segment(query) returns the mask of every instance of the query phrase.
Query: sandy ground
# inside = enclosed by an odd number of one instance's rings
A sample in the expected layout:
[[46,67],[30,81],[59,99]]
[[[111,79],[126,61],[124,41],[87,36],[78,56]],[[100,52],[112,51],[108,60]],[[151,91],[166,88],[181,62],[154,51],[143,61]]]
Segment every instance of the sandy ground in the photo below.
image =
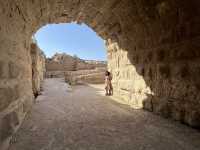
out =
[[76,86],[71,88],[61,79],[46,79],[44,85],[44,90],[42,95],[37,98],[37,102],[33,107],[32,112],[28,114],[24,123],[12,140],[12,143],[9,150],[200,150],[200,132],[191,128],[173,121],[164,119],[151,113],[140,110],[134,110],[127,106],[115,102],[108,97],[103,96],[104,91],[102,90],[101,86]]

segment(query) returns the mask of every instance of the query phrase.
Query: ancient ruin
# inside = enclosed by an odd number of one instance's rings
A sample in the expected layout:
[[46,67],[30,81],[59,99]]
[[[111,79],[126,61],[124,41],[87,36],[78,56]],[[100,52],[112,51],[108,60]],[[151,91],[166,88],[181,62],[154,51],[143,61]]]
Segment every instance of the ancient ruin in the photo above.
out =
[[71,85],[83,84],[87,83],[94,84],[100,84],[104,83],[104,80],[105,72],[107,69],[103,67],[104,68],[98,68],[87,70],[68,71],[64,73],[65,81]]
[[110,70],[113,76],[113,80],[114,96],[124,100],[126,103],[134,108],[141,109],[143,108],[156,114],[173,119],[196,128],[200,128],[200,81],[199,77],[200,73],[200,63],[199,65],[200,51],[199,37],[200,31],[200,0],[94,0],[9,0],[0,0],[0,92],[0,149],[7,147],[12,136],[15,133],[22,123],[26,114],[30,111],[34,101],[34,95],[38,95],[39,83],[42,78],[41,67],[43,64],[43,57],[40,52],[36,51],[37,47],[33,44],[31,38],[36,31],[41,27],[47,24],[56,23],[71,23],[69,22],[85,23],[89,26],[100,36],[106,41],[108,60],[108,70]]
[[34,43],[31,43],[31,50],[30,50],[32,62],[32,87],[34,96],[37,97],[37,95],[39,95],[41,88],[42,83],[44,79],[46,70],[45,63],[45,59],[46,61],[45,55],[42,50],[40,50],[36,43],[32,42]]
[[[63,54],[56,53],[52,58],[47,58],[46,61],[46,77],[64,77],[64,74],[68,72],[69,71],[89,70],[93,70],[97,68],[105,68],[107,67],[107,62],[103,61],[89,60],[85,60],[78,58],[80,57],[75,56],[71,56],[67,54],[63,53]],[[105,70],[107,69],[103,69]]]

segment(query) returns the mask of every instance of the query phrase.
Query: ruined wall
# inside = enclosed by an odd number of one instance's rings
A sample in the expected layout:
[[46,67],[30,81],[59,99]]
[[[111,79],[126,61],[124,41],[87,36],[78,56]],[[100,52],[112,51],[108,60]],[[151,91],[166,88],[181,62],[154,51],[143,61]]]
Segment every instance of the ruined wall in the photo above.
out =
[[[52,62],[48,60],[46,60],[46,67],[47,71],[61,71],[59,70],[63,71],[63,65],[58,62]],[[70,68],[71,70],[71,65]]]
[[41,90],[42,82],[43,82],[46,69],[45,66],[45,56],[41,50],[39,48],[36,43],[31,43],[31,51],[32,67],[32,87],[34,96],[37,97],[39,94]]
[[83,61],[77,61],[75,65],[75,70],[84,70],[91,69],[95,69],[96,66],[92,64],[87,63]]
[[[200,97],[199,90],[200,78],[199,80],[200,70],[200,65],[199,61],[200,53],[200,38],[198,37],[193,39],[178,43],[171,44],[167,44],[162,46],[150,49],[146,53],[146,50],[135,50],[134,54],[127,53],[127,51],[120,50],[116,51],[112,47],[108,52],[108,56],[110,60],[108,65],[113,75],[113,85],[115,90],[114,94],[122,98],[130,105],[134,108],[144,108],[150,111],[152,111],[165,117],[170,117],[174,119],[190,125],[194,127],[199,127],[200,123],[200,103],[199,99]],[[133,59],[131,62],[129,58]],[[131,64],[134,63],[134,66]]]
[[84,84],[103,84],[105,82],[104,79],[106,68],[95,68],[97,69],[86,70],[70,71],[65,72],[65,81],[71,85]]
[[[4,150],[7,146],[11,137],[15,132],[18,128],[22,122],[26,114],[30,109],[32,105],[34,98],[32,90],[32,66],[31,68],[32,63],[30,53],[31,37],[27,35],[25,28],[23,28],[25,23],[20,14],[8,11],[12,5],[8,5],[6,0],[4,4],[0,0],[0,18],[1,22],[0,27],[0,84],[0,149]],[[10,17],[15,14],[15,19]]]
[[[131,30],[127,31],[127,37],[133,37],[133,44],[128,44],[122,48],[118,43],[107,40],[108,54],[108,67],[113,75],[114,95],[122,98],[130,105],[134,108],[143,108],[165,117],[169,117],[194,127],[200,127],[200,99],[199,87],[200,81],[199,77],[200,63],[200,40],[199,36],[200,30],[199,24],[200,24],[199,12],[197,7],[200,3],[193,1],[188,2],[184,1],[176,1],[176,3],[171,1],[151,1],[153,2],[141,1],[139,13],[143,17],[134,16],[137,21],[133,26]],[[142,23],[138,23],[138,19],[141,19]],[[127,43],[132,40],[127,39]]]
[[97,68],[102,67],[106,68],[106,64],[105,62],[97,61],[86,61],[79,58],[75,56],[71,56],[67,54],[63,53],[56,53],[52,58],[46,59],[46,68],[47,72],[46,73],[46,77],[55,77],[57,78],[64,77],[64,72],[71,71],[84,70],[93,69]]
[[86,61],[79,58],[75,56],[71,56],[67,54],[63,53],[59,54],[60,53],[56,53],[53,57],[46,60],[46,67],[47,71],[72,71],[81,70],[94,69],[98,67],[106,67],[106,63],[105,62],[97,61]]
[[76,70],[85,70],[89,69],[102,68],[106,68],[107,66],[107,62],[105,61],[89,60],[84,60],[80,61],[77,63]]
[[60,54],[56,53],[52,58],[46,60],[46,67],[47,71],[70,71],[75,70],[76,66],[74,65],[76,65],[76,61],[75,58],[69,55],[65,54]]
[[65,72],[66,71],[47,71],[45,74],[45,78],[64,78]]
[[33,101],[32,82],[32,64],[30,50],[31,36],[41,27],[49,23],[56,23],[77,21],[77,23],[85,23],[93,29],[100,36],[107,41],[109,70],[113,73],[114,94],[118,96],[122,97],[136,108],[141,108],[143,103],[145,108],[152,111],[181,121],[196,127],[200,127],[199,114],[199,109],[200,105],[199,96],[199,57],[200,13],[200,0],[99,0],[82,0],[78,1],[64,0],[0,0],[0,18],[1,22],[0,27],[0,123],[0,145],[4,145],[19,126],[23,120],[24,116],[31,106]]

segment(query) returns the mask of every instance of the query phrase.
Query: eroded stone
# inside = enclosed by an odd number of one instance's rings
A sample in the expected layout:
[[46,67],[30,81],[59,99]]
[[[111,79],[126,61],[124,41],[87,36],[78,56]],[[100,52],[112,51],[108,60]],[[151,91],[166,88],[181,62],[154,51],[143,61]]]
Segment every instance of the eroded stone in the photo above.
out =
[[20,92],[18,88],[18,86],[13,87],[15,88],[9,88],[11,87],[5,88],[0,88],[0,111],[1,111],[9,106],[10,103],[17,100],[19,97],[19,92]]

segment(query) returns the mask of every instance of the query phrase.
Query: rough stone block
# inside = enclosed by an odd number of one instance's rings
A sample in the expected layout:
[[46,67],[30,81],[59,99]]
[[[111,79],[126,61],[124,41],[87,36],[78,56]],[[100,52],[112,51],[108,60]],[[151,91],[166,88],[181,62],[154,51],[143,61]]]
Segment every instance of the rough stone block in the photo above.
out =
[[7,107],[8,107],[9,104],[14,101],[18,99],[19,97],[19,91],[18,86],[13,87],[15,88],[9,88],[11,87],[5,88],[0,88],[0,111],[1,111]]
[[9,63],[8,67],[9,65],[9,77],[12,78],[17,78],[20,72],[20,69],[16,63],[10,62]]
[[3,141],[10,137],[15,131],[16,127],[19,125],[19,121],[18,116],[16,112],[13,112],[7,115],[1,120],[0,127],[0,141]]
[[4,62],[0,61],[0,78],[4,77],[3,76],[3,71],[4,73],[3,69],[4,65],[3,66]]
[[200,112],[196,109],[188,109],[185,116],[185,123],[186,123],[193,127],[200,128]]
[[163,78],[170,78],[171,74],[169,65],[162,65],[160,66],[159,67],[159,72]]
[[0,79],[4,79],[8,77],[8,69],[5,62],[4,61],[0,61]]
[[180,74],[181,78],[185,79],[189,79],[190,78],[190,74],[189,67],[185,65],[181,67]]
[[164,61],[165,57],[165,51],[164,50],[161,50],[157,51],[157,61],[160,62]]

